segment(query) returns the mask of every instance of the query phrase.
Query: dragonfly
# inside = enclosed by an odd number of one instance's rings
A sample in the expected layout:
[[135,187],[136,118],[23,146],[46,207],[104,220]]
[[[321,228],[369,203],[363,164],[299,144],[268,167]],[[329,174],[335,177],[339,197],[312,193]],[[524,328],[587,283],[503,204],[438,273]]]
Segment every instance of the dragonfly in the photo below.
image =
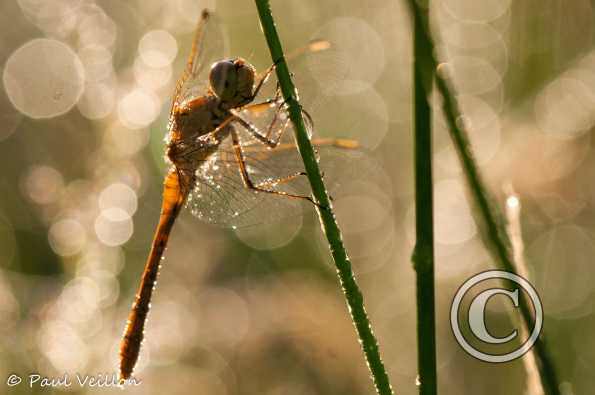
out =
[[[298,201],[307,201],[316,204],[309,194],[296,192],[296,186],[306,175],[297,164],[299,159],[295,142],[286,142],[292,131],[285,104],[278,88],[273,96],[260,102],[255,101],[274,69],[274,64],[262,73],[258,73],[250,63],[241,58],[222,59],[216,60],[208,44],[213,48],[216,37],[212,13],[204,9],[196,27],[186,67],[176,85],[171,106],[166,140],[165,158],[170,167],[165,177],[160,216],[138,290],[127,321],[119,352],[120,356],[119,375],[121,384],[130,379],[139,356],[151,300],[161,262],[175,221],[184,206],[188,207],[193,215],[208,223],[230,227],[248,226],[285,217],[299,210]],[[357,147],[356,141],[337,139],[314,139],[314,145],[332,150],[349,150]],[[290,57],[327,48],[329,44],[320,39],[295,52]],[[312,130],[312,118],[304,111],[307,127]]]

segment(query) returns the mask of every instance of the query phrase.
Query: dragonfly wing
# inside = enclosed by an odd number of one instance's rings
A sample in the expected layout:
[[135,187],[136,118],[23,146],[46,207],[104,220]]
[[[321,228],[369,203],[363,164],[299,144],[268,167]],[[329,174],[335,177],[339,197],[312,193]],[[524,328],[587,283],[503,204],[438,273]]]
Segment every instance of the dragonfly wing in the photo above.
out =
[[[203,164],[197,172],[196,182],[190,194],[187,204],[192,214],[205,222],[225,227],[243,227],[265,223],[275,223],[292,216],[301,215],[306,210],[310,210],[314,207],[309,201],[252,190],[246,187],[242,178],[236,156],[230,141],[225,141],[207,162]],[[243,147],[244,161],[251,181],[266,188],[297,195],[310,196],[311,192],[306,175],[298,175],[289,181],[275,183],[275,181],[304,172],[303,162],[293,142],[285,142],[273,149],[269,149],[258,143],[251,142]],[[321,145],[315,146],[320,158],[320,166],[323,173],[325,182],[331,194],[344,184],[359,179],[370,179],[376,172],[365,152],[343,145],[337,145],[335,140],[320,140]]]
[[[208,223],[226,227],[243,227],[268,222],[275,222],[292,215],[300,215],[302,211],[302,200],[257,191],[247,188],[241,175],[237,159],[230,141],[225,141],[219,148],[197,171],[195,184],[186,203],[193,215]],[[307,194],[307,188],[304,188],[304,180],[297,180],[273,186],[267,182],[302,171],[299,162],[295,161],[293,150],[285,149],[281,151],[269,150],[270,151],[255,150],[244,152],[244,162],[251,181],[256,185],[261,184],[263,188],[278,190],[293,194]]]
[[222,25],[218,20],[217,15],[211,12],[204,10],[198,22],[185,68],[177,83],[173,99],[173,104],[172,108],[191,97],[203,96],[208,89],[208,74],[213,63],[226,57],[229,47],[228,38],[223,30]]

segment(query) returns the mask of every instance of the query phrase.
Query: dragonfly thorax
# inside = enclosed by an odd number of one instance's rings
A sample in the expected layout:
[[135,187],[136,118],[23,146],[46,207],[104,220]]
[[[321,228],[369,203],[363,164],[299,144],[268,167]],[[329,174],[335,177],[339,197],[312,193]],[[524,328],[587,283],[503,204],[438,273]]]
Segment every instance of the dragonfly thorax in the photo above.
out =
[[173,140],[188,140],[213,131],[228,115],[228,111],[221,109],[221,101],[213,95],[206,95],[187,100],[176,107],[173,113],[173,121],[170,126]]
[[[206,95],[186,100],[174,107],[170,124],[170,132],[169,145],[189,144],[198,137],[213,131],[231,116],[230,109],[241,107],[251,102],[254,98],[255,68],[241,58],[217,61],[212,65],[209,76],[210,89]],[[168,152],[168,157],[176,164],[177,149],[171,148]],[[226,135],[224,131],[218,135]]]

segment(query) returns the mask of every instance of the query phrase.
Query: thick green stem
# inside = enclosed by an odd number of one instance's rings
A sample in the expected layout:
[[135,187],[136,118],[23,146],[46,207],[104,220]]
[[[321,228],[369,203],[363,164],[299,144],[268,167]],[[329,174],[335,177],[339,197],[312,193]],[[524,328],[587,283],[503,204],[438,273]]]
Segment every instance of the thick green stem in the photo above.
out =
[[416,244],[412,259],[416,273],[417,319],[418,379],[419,395],[437,395],[435,315],[434,257],[433,209],[432,152],[431,121],[431,111],[428,101],[431,96],[432,82],[432,70],[424,67],[423,59],[428,56],[425,52],[428,47],[420,31],[424,28],[416,23],[414,27],[414,120],[415,196],[416,218]]
[[[461,162],[471,192],[486,227],[487,239],[492,247],[499,267],[503,270],[516,273],[514,262],[510,254],[509,247],[510,243],[506,234],[500,227],[497,220],[498,216],[496,209],[490,206],[491,199],[489,193],[482,180],[478,167],[472,154],[464,123],[460,122],[462,113],[456,100],[454,90],[447,79],[446,70],[441,70],[436,59],[434,46],[427,23],[428,19],[426,13],[415,0],[408,0],[415,25],[422,27],[418,33],[424,36],[423,41],[427,47],[423,52],[427,55],[418,61],[424,63],[428,69],[436,71],[436,85],[443,100],[443,108],[450,135]],[[561,395],[555,370],[542,333],[533,349],[537,358],[540,378],[547,395]],[[532,320],[532,310],[528,305],[525,298],[520,298],[520,307],[525,328],[530,328]]]
[[327,238],[350,313],[358,334],[365,357],[367,362],[378,394],[385,395],[393,393],[385,368],[380,356],[379,348],[364,306],[363,296],[356,282],[346,250],[343,244],[341,233],[332,210],[332,205],[324,184],[322,178],[314,150],[308,135],[296,89],[292,81],[275,25],[272,17],[268,0],[255,0],[264,34],[266,38],[273,62],[276,64],[276,73],[283,96],[288,106],[289,116],[294,126],[296,140],[312,190],[313,197],[317,203],[320,222]]

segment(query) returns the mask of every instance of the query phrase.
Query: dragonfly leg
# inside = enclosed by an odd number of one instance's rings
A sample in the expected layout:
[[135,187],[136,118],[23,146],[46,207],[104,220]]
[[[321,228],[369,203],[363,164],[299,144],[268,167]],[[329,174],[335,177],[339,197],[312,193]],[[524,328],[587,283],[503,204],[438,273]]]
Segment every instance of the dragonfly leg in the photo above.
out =
[[[248,173],[242,148],[239,137],[236,131],[232,130],[231,134],[235,153],[240,172],[240,174],[246,188],[256,191],[291,198],[307,200],[317,206],[321,207],[311,196],[299,195],[273,189],[268,189],[262,186],[262,184],[267,185],[275,184],[275,182],[255,183],[252,181]],[[302,174],[297,172],[296,174],[281,178],[278,183],[288,182]]]
[[[284,110],[284,102],[278,105],[276,109],[272,120],[269,124],[265,137],[267,140],[271,141],[271,137],[274,127],[279,120],[281,112]],[[289,119],[286,119],[284,123],[278,130],[278,135],[275,146],[278,145],[283,133],[288,125]],[[278,87],[274,100],[276,102],[278,102],[280,97],[280,91]]]
[[[273,63],[270,67],[266,69],[264,73],[258,74],[257,79],[254,90],[251,96],[242,98],[245,99],[245,103],[249,103],[253,101],[258,95],[264,83],[266,83],[272,72],[276,67],[279,62],[279,61]],[[269,103],[276,102],[280,98],[281,94],[280,85],[278,81],[277,82],[275,98],[264,101]],[[263,103],[259,103],[255,105],[262,104]]]
[[261,89],[264,84],[268,79],[272,73],[276,66],[276,63],[274,63],[262,74],[262,76],[258,75],[256,83],[255,81],[255,87],[251,96],[247,98],[244,99],[246,99],[248,103],[255,99],[259,93]]
[[275,96],[272,98],[270,98],[261,102],[248,104],[243,107],[242,110],[255,111],[259,111],[259,108],[266,108],[273,104],[278,104],[280,103],[281,93],[278,83],[277,82],[277,86]]
[[[276,124],[279,122],[280,114],[284,109],[284,103],[283,105],[278,106],[272,120],[269,125],[265,134],[256,127],[256,126],[240,117],[240,116],[237,112],[233,112],[236,117],[236,121],[242,125],[253,137],[270,148],[276,148],[279,144],[283,135],[289,124],[290,120],[289,118],[283,120],[281,126],[278,127],[275,133],[273,133]],[[305,118],[305,122],[308,129],[312,131],[313,123],[312,118],[306,111],[302,109]],[[275,134],[277,135],[274,139],[270,137]]]
[[305,176],[307,174],[304,172],[297,172],[288,176],[270,180],[266,180],[255,184],[255,186],[260,188],[269,186],[275,186],[275,185],[287,183],[301,176]]
[[[253,112],[258,113],[266,110],[274,105],[276,105],[274,116],[267,129],[266,138],[269,139],[272,133],[274,127],[277,123],[279,119],[279,114],[284,110],[284,106],[285,102],[281,98],[281,92],[279,86],[277,86],[276,92],[274,97],[268,99],[261,102],[247,105],[242,108],[242,112],[244,110]],[[240,116],[238,112],[234,114],[239,117]],[[286,126],[282,127],[285,128]]]
[[272,134],[273,125],[277,123],[278,117],[278,111],[277,111],[272,122],[270,124],[266,134],[259,130],[256,126],[249,122],[236,115],[235,121],[236,121],[241,125],[257,140],[265,145],[270,148],[274,148],[278,146],[280,142],[281,138],[289,123],[289,119],[285,120],[280,128],[278,129],[277,136],[273,139],[270,138],[271,132]]

